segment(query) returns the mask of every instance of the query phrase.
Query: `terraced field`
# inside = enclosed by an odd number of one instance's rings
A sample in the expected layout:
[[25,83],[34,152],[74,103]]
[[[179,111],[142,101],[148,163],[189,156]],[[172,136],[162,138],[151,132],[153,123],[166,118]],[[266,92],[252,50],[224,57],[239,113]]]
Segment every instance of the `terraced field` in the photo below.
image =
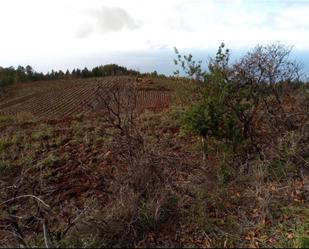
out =
[[[13,89],[9,89],[8,94],[0,100],[0,116],[14,116],[20,113],[26,113],[38,119],[49,119],[61,117],[66,117],[89,113],[94,110],[99,103],[98,97],[108,93],[117,86],[124,87],[130,85],[136,85],[135,78],[131,77],[109,77],[107,78],[98,78],[83,80],[79,79],[58,81],[40,82],[25,84],[21,84]],[[145,89],[139,82],[136,97],[136,107],[140,112],[146,109],[159,110],[168,106],[171,96],[171,92],[166,90]]]

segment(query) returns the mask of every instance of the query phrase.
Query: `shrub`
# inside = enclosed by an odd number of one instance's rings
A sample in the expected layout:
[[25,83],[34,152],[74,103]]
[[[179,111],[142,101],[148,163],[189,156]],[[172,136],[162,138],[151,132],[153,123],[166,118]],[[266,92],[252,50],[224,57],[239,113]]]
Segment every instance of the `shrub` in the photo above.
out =
[[[197,88],[196,86],[197,92],[195,95],[195,99],[184,114],[182,127],[185,131],[201,137],[204,145],[203,148],[205,156],[207,150],[207,138],[214,138],[225,143],[233,148],[234,151],[241,151],[242,144],[245,143],[247,138],[243,132],[243,127],[241,122],[238,118],[238,111],[244,109],[244,107],[238,99],[231,99],[231,97],[233,86],[227,79],[230,74],[230,70],[228,66],[229,56],[229,52],[227,49],[223,53],[224,45],[223,43],[219,48],[215,59],[208,64],[209,72],[204,72],[200,69],[200,65],[194,71],[193,69],[195,64],[191,63],[192,57],[184,57],[185,60],[188,60],[189,68],[186,72],[196,80]],[[181,61],[180,65],[184,65],[187,63]]]
[[[207,144],[207,139],[213,138],[222,143],[227,150],[232,150],[235,157],[241,159],[236,164],[249,166],[248,162],[257,151],[262,156],[262,151],[270,141],[274,140],[274,136],[279,137],[286,129],[294,129],[291,118],[286,113],[283,107],[283,95],[280,91],[280,83],[298,81],[299,69],[297,63],[288,59],[291,49],[280,44],[276,44],[268,46],[257,46],[254,50],[249,52],[238,62],[230,66],[229,61],[229,50],[225,48],[224,44],[221,44],[215,58],[210,60],[207,70],[202,70],[200,62],[196,62],[192,59],[192,55],[182,57],[177,50],[175,64],[180,66],[185,73],[191,78],[196,86],[196,93],[187,92],[193,96],[193,100],[189,105],[184,115],[182,128],[186,131],[202,138],[203,143]],[[204,145],[204,154],[208,148]]]

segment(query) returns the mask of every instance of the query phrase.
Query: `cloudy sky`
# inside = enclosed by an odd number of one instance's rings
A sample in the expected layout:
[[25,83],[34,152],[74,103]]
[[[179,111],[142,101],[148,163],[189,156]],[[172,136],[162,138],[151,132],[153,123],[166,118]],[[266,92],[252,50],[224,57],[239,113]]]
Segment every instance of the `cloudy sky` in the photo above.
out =
[[221,42],[225,42],[232,52],[236,55],[258,44],[267,44],[278,41],[288,45],[294,45],[294,55],[300,59],[308,68],[309,58],[309,0],[158,0],[154,1],[136,0],[0,0],[0,66],[31,64],[36,70],[45,72],[52,69],[62,69],[86,66],[90,68],[99,64],[112,63],[117,63],[143,71],[156,70],[163,73],[169,73],[173,71],[173,47],[175,46],[182,51],[189,51],[198,56],[206,58],[214,52]]

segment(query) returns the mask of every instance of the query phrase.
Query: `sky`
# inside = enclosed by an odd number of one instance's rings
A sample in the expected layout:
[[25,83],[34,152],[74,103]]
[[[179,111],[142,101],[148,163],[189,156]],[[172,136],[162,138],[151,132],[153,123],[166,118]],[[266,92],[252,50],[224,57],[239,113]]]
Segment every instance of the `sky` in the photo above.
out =
[[309,70],[309,0],[146,0],[13,0],[0,0],[0,66],[32,65],[35,70],[46,72],[52,69],[61,70],[86,67],[91,68],[101,64],[116,63],[142,71],[151,71],[156,70],[160,73],[171,74],[173,70],[174,46],[184,53],[191,52],[199,58],[205,59],[214,54],[220,43],[224,42],[236,58],[241,54],[258,44],[264,45],[280,41],[282,43],[293,47],[293,55]]

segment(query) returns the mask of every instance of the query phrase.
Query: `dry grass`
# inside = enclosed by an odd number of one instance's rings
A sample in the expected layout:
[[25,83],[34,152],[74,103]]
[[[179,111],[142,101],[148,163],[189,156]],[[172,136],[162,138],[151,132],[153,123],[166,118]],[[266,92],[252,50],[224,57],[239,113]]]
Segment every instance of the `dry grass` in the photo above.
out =
[[[56,247],[242,247],[303,247],[307,245],[309,234],[309,221],[308,130],[303,116],[296,129],[285,131],[273,139],[269,146],[262,148],[262,157],[255,155],[248,160],[249,168],[248,172],[242,172],[237,160],[229,160],[234,156],[216,141],[209,141],[210,152],[204,162],[195,138],[181,133],[178,120],[175,118],[180,115],[177,108],[172,117],[167,113],[134,113],[131,120],[126,116],[132,112],[115,115],[111,119],[97,114],[54,120],[26,123],[33,118],[28,114],[22,114],[19,122],[4,127],[0,134],[0,247],[30,247],[50,245]],[[112,123],[119,118],[118,123]]]
[[27,112],[23,111],[24,112],[20,112],[16,113],[15,118],[15,119],[18,123],[22,123],[32,121],[34,117],[32,113],[31,112]]

